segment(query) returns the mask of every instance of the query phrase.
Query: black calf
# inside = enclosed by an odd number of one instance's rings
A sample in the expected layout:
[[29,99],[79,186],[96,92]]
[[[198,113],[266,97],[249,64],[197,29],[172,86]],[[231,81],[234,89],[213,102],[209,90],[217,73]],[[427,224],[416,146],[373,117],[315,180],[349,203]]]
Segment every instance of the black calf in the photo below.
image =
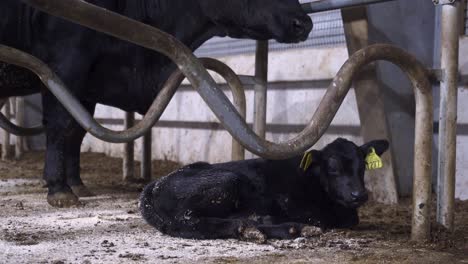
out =
[[196,163],[184,167],[159,180],[148,185],[141,194],[140,207],[143,217],[152,225],[165,234],[178,237],[202,239],[227,238],[240,238],[248,236],[252,230],[264,237],[271,238],[290,238],[297,237],[305,226],[318,226],[322,228],[342,228],[351,227],[358,224],[357,208],[367,201],[367,192],[364,186],[364,173],[366,166],[366,156],[375,153],[379,156],[388,149],[388,142],[384,140],[373,141],[359,147],[352,142],[340,138],[319,151],[313,150],[302,157],[298,156],[287,160],[276,160],[256,159],[218,164]]

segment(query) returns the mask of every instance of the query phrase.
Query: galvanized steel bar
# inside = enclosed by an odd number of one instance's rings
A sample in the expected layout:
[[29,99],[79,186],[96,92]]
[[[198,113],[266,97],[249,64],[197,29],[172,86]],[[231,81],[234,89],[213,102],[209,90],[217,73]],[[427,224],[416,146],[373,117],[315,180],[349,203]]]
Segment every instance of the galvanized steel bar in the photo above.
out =
[[[30,55],[15,49],[0,44],[0,60],[19,66],[27,68],[36,73],[44,84],[58,99],[83,128],[98,138],[108,142],[118,143],[122,143],[134,140],[144,134],[158,119],[169,102],[177,87],[167,87],[163,89],[158,97],[148,111],[150,118],[146,118],[131,128],[127,130],[119,132],[113,131],[101,126],[89,113],[81,104],[66,88],[66,87],[50,68],[41,61]],[[0,115],[0,120],[6,118]]]
[[[202,62],[207,69],[214,71],[221,75],[226,81],[232,93],[235,108],[243,119],[245,120],[246,116],[246,99],[244,87],[241,76],[239,76],[229,67],[225,64],[217,60],[210,58],[201,58]],[[243,146],[233,137],[232,144],[232,160],[241,160],[245,159],[245,150]],[[253,80],[258,84],[255,77],[249,76]]]
[[455,185],[456,161],[456,142],[457,108],[458,74],[459,38],[460,31],[459,22],[459,0],[452,4],[441,5],[441,67],[444,72],[443,79],[440,86],[441,88],[440,96],[439,139],[438,183],[437,200],[437,221],[449,230],[453,231],[454,225]]
[[414,161],[413,192],[413,207],[411,238],[414,241],[426,241],[430,239],[430,226],[431,222],[430,215],[431,210],[432,176],[432,144],[433,122],[433,101],[430,83],[426,76],[421,78],[427,79],[422,83],[412,80],[414,86],[418,88],[418,85],[424,85],[424,88],[415,89],[416,107]]
[[326,11],[345,8],[359,6],[372,4],[385,2],[396,1],[394,0],[323,0],[321,1],[317,1],[301,4],[303,9],[307,13],[313,13]]
[[253,128],[255,132],[260,138],[265,139],[266,129],[266,115],[267,93],[268,64],[268,41],[257,41],[255,61],[255,77],[263,82],[255,85],[254,86],[254,117]]
[[[10,133],[4,129],[2,137],[2,154],[1,156],[2,160],[6,160],[11,158],[10,139]],[[10,110],[10,103],[8,99],[7,100],[3,102],[2,115],[4,118],[9,120],[11,111]]]
[[[7,132],[17,136],[32,136],[41,134],[44,130],[43,126],[39,126],[30,128],[25,128],[17,125],[10,121],[10,118],[5,117],[4,115],[0,113],[0,128],[1,128]],[[0,108],[10,99],[0,99]]]
[[140,168],[141,174],[141,178],[147,181],[151,180],[152,162],[152,148],[151,150],[152,142],[152,129],[151,129],[143,136],[142,140],[141,159]]
[[[124,144],[123,169],[123,180],[126,181],[130,181],[134,179],[135,178],[134,174],[135,170],[134,153],[134,141],[130,141]],[[135,114],[132,112],[127,112],[125,113],[124,122],[124,129],[128,129],[134,126],[135,120]]]
[[[354,54],[344,65],[333,81],[309,124],[297,137],[281,143],[273,143],[259,138],[248,126],[229,101],[222,91],[215,86],[216,96],[218,92],[223,96],[214,97],[211,101],[205,101],[217,111],[217,116],[231,134],[235,138],[253,153],[267,158],[278,159],[299,155],[312,146],[325,132],[343,100],[351,84],[352,78],[362,67],[375,60],[388,60],[394,63],[413,61],[413,57],[400,49],[389,45],[373,45]],[[131,129],[124,132],[117,132],[101,127],[66,89],[57,77],[41,62],[22,52],[0,45],[0,59],[28,68],[36,72],[53,93],[57,96],[76,119],[81,124],[94,135],[101,139],[111,141],[116,139],[121,140],[131,140],[143,133],[156,122],[163,110],[167,105],[175,90],[168,87],[163,88],[143,120]],[[426,73],[425,68],[419,63],[414,66],[405,63],[403,70],[408,71],[415,68]],[[218,109],[219,104],[225,106]],[[424,80],[427,81],[426,75]]]
[[[131,128],[121,132],[113,131],[103,127],[97,123],[76,98],[71,95],[61,81],[43,62],[32,56],[21,51],[6,46],[0,45],[0,59],[13,64],[27,68],[34,72],[40,77],[41,81],[45,84],[77,121],[81,125],[89,132],[98,138],[110,142],[121,142],[132,141],[150,129],[157,121],[166,107],[184,78],[184,76],[181,71],[175,72],[168,80],[145,116],[143,120]],[[236,74],[227,66],[212,59],[202,59],[206,67],[217,72],[225,78],[233,92],[235,105],[239,110],[239,114],[242,119],[245,119],[245,96],[242,84]],[[243,159],[244,155],[244,149],[234,143],[233,159]],[[228,102],[229,106],[232,106],[229,101]],[[1,114],[0,118],[5,118]],[[236,107],[234,110],[237,113]]]
[[[25,106],[25,102],[23,97],[17,97],[15,101],[15,106],[16,110],[15,115],[16,125],[20,127],[24,127],[24,122],[25,114],[24,110]],[[22,157],[24,149],[24,144],[25,138],[21,136],[16,136],[15,149],[15,157],[16,159],[20,159]]]
[[258,78],[254,76],[242,75],[238,75],[239,78],[244,86],[253,85],[266,85],[263,80],[261,80]]

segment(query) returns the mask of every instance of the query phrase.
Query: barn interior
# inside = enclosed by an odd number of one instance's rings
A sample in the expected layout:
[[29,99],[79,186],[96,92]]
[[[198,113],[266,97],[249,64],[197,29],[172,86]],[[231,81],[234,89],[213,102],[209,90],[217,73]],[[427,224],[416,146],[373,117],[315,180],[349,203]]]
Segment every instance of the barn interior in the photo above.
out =
[[[384,169],[366,172],[366,187],[371,194],[369,203],[359,209],[360,225],[350,229],[331,229],[315,236],[284,240],[269,239],[264,243],[235,240],[200,240],[173,238],[160,233],[142,219],[138,207],[138,198],[145,184],[168,174],[184,165],[199,161],[214,163],[253,158],[267,153],[252,154],[247,143],[239,145],[200,95],[187,79],[180,86],[158,122],[140,138],[121,144],[109,143],[88,132],[81,147],[81,177],[94,196],[80,199],[81,204],[70,208],[54,208],[47,203],[43,179],[45,139],[44,133],[32,136],[17,136],[11,131],[0,129],[1,156],[0,167],[0,262],[13,263],[270,263],[468,263],[468,139],[466,127],[468,120],[467,94],[466,90],[467,60],[463,55],[468,48],[466,0],[461,0],[380,0],[300,1],[312,18],[315,26],[306,41],[295,44],[225,38],[211,39],[194,52],[197,57],[212,57],[228,65],[240,78],[245,99],[245,121],[259,136],[276,143],[293,139],[309,124],[324,95],[344,64],[360,50],[374,44],[391,44],[414,56],[427,70],[433,104],[424,106],[425,96],[396,65],[381,61],[364,66],[359,75],[353,76],[353,84],[323,135],[317,136],[312,148],[320,149],[339,136],[361,144],[370,140],[385,138],[391,142],[390,151],[382,156]],[[36,95],[6,99],[2,111],[3,115],[20,127],[34,127],[42,121],[42,108],[40,96]],[[94,118],[104,127],[114,130],[128,129],[142,120],[143,116],[98,104]],[[212,72],[212,77],[231,101],[236,101],[222,75]],[[6,64],[0,64],[0,79],[5,78]],[[429,204],[424,210],[417,210],[422,202]]]

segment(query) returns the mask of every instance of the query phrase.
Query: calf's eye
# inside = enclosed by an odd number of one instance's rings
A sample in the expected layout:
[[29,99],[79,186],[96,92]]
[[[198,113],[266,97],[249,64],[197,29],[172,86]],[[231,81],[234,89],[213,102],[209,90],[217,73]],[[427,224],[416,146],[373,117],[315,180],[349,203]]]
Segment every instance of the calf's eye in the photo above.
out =
[[332,157],[328,159],[328,172],[331,174],[339,174],[341,171],[341,163],[337,158],[333,157]]

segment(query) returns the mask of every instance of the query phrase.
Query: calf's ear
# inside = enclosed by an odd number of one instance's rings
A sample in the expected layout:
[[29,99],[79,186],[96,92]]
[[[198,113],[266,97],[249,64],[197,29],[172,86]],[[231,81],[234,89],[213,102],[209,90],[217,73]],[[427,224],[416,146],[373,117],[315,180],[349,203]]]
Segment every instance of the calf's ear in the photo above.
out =
[[311,167],[312,163],[320,163],[321,161],[321,152],[316,150],[312,150],[305,153],[304,154],[301,160],[301,162],[299,166],[300,170],[301,170],[304,172],[308,171]]
[[381,155],[389,148],[389,142],[386,140],[374,140],[365,144],[360,147],[361,150],[365,155],[369,153],[372,147],[375,150],[376,154],[380,156]]

